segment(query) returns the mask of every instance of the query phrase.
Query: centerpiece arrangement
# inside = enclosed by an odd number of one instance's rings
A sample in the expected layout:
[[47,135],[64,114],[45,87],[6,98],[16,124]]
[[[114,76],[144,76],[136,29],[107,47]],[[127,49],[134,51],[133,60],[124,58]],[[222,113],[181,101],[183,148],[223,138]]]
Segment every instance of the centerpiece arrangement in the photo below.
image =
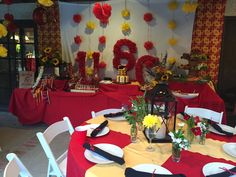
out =
[[169,134],[172,140],[172,160],[175,162],[179,162],[181,157],[181,152],[183,149],[186,150],[190,147],[190,145],[189,141],[185,138],[183,129],[184,123],[180,124],[179,125],[179,129],[175,131],[169,132]]

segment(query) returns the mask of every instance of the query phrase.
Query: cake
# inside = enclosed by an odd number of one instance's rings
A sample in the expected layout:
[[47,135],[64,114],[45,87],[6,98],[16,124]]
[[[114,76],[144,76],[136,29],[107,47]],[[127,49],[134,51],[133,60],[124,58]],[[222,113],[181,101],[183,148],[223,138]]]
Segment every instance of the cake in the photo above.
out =
[[121,65],[118,67],[118,73],[116,77],[116,82],[120,84],[125,84],[129,82],[129,76],[128,78],[125,66]]

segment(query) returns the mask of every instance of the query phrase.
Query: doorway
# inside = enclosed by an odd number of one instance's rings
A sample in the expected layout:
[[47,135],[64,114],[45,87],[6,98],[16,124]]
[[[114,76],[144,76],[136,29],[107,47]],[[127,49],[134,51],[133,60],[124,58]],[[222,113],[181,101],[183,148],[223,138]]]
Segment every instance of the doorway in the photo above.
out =
[[[36,59],[38,55],[37,42],[37,25],[31,20],[15,20],[14,22],[18,27],[15,32],[9,32],[6,37],[0,39],[0,43],[9,51],[7,57],[0,59],[0,111],[7,111],[11,94],[14,89],[18,87],[19,81],[19,71],[23,71],[27,70],[26,61],[29,57]],[[35,69],[37,64],[35,61]]]

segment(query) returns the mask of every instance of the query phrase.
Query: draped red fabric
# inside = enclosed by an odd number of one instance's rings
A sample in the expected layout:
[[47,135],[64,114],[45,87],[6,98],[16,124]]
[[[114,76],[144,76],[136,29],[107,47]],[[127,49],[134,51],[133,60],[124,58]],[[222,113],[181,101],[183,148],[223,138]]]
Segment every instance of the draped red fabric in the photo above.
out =
[[200,51],[200,52],[208,55],[209,57],[208,62],[207,60],[208,70],[206,71],[201,71],[201,75],[205,76],[209,75],[212,79],[214,83],[216,83],[218,78],[218,74],[220,57],[222,37],[223,32],[224,18],[225,8],[226,4],[226,0],[198,0],[199,5],[197,9],[195,19],[192,38],[192,43],[191,50],[194,51]]

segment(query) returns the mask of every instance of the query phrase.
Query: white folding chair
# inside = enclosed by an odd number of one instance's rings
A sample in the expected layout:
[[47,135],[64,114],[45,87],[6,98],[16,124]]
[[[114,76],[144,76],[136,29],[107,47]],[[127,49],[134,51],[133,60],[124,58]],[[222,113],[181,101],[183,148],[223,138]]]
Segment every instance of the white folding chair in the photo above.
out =
[[94,118],[98,116],[105,115],[103,114],[115,113],[120,112],[124,109],[120,108],[121,109],[115,108],[111,108],[109,109],[105,109],[97,112],[91,111],[92,118]]
[[66,176],[67,156],[67,151],[66,151],[56,159],[50,147],[50,144],[54,138],[58,135],[67,131],[71,134],[74,132],[74,129],[68,117],[64,117],[62,121],[57,122],[49,126],[43,133],[41,132],[39,132],[36,134],[45,153],[48,159],[48,166],[47,177],[51,176],[64,177]]
[[3,177],[19,177],[17,176],[24,177],[32,177],[32,175],[30,173],[21,161],[17,156],[17,155],[13,153],[8,153],[6,157],[9,162],[8,163],[5,168],[4,172]]
[[219,112],[221,113],[208,109],[204,108],[191,107],[185,106],[184,114],[185,113],[189,115],[196,116],[200,116],[198,117],[203,118],[211,120],[217,123],[221,124],[223,116],[223,112]]

